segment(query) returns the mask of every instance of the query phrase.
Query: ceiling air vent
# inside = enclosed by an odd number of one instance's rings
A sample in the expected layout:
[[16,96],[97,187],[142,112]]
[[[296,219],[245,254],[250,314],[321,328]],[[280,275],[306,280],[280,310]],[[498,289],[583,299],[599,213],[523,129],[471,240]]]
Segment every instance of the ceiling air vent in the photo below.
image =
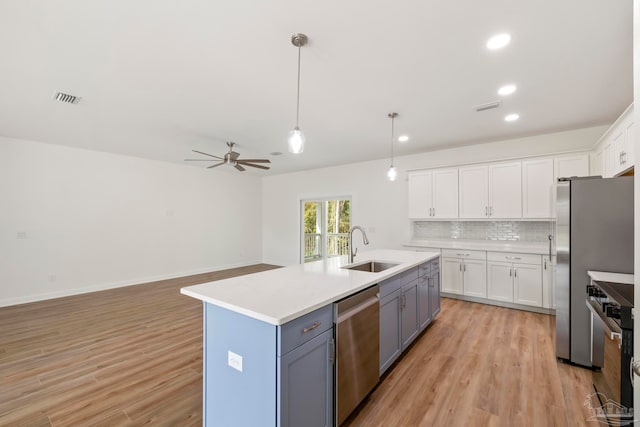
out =
[[501,104],[501,100],[496,100],[483,104],[477,105],[473,107],[472,107],[476,112],[480,112],[492,109],[499,108]]
[[76,104],[80,101],[81,98],[73,95],[68,94],[61,92],[55,92],[53,98],[58,101],[65,103]]

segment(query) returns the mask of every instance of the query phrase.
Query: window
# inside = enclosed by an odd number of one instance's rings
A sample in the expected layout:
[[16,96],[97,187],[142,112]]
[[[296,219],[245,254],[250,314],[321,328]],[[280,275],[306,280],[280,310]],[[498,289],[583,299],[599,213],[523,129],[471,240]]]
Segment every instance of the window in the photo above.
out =
[[348,237],[350,226],[350,200],[346,198],[338,199],[319,199],[302,201],[302,258],[304,262],[314,261],[320,259],[348,254]]

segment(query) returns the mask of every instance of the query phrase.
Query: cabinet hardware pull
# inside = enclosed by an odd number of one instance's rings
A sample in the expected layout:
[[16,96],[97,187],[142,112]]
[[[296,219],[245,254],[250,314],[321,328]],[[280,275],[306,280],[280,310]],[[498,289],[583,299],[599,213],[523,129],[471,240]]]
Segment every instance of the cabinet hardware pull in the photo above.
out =
[[506,256],[505,258],[511,260],[521,260],[521,257]]
[[489,216],[488,213],[488,206],[485,206],[485,216]]
[[544,269],[547,270],[547,262],[548,261],[544,260]]
[[406,307],[406,295],[404,294],[402,294],[402,300],[401,309],[405,309]]
[[489,209],[489,216],[492,216],[492,206],[490,206]]
[[517,277],[517,268],[514,268],[514,277]]
[[458,253],[455,255],[460,256],[468,256],[471,254],[467,253]]
[[303,333],[305,334],[317,328],[321,325],[321,322],[317,321],[313,323],[313,325],[303,329]]
[[460,263],[459,266],[459,271],[462,271],[462,263]]
[[463,267],[463,272],[466,272],[466,264],[464,264]]
[[513,271],[512,267],[511,269],[510,267],[510,277],[512,277]]

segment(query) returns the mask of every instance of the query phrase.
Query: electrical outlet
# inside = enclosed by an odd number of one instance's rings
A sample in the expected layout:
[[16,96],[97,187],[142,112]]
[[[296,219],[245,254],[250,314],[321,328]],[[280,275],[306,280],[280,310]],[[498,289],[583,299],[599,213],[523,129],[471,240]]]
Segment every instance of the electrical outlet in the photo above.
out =
[[231,351],[228,351],[228,365],[233,368],[241,372],[243,371],[243,357]]

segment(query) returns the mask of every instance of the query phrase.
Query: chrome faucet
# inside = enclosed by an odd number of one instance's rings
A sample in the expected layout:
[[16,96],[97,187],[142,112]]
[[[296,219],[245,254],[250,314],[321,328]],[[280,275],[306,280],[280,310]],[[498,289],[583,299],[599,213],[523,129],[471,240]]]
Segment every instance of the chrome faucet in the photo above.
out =
[[353,232],[357,229],[361,231],[363,239],[363,243],[366,245],[370,244],[364,229],[362,227],[358,226],[354,226],[350,229],[349,236],[349,263],[353,263],[353,260],[357,253],[357,248],[353,249]]

